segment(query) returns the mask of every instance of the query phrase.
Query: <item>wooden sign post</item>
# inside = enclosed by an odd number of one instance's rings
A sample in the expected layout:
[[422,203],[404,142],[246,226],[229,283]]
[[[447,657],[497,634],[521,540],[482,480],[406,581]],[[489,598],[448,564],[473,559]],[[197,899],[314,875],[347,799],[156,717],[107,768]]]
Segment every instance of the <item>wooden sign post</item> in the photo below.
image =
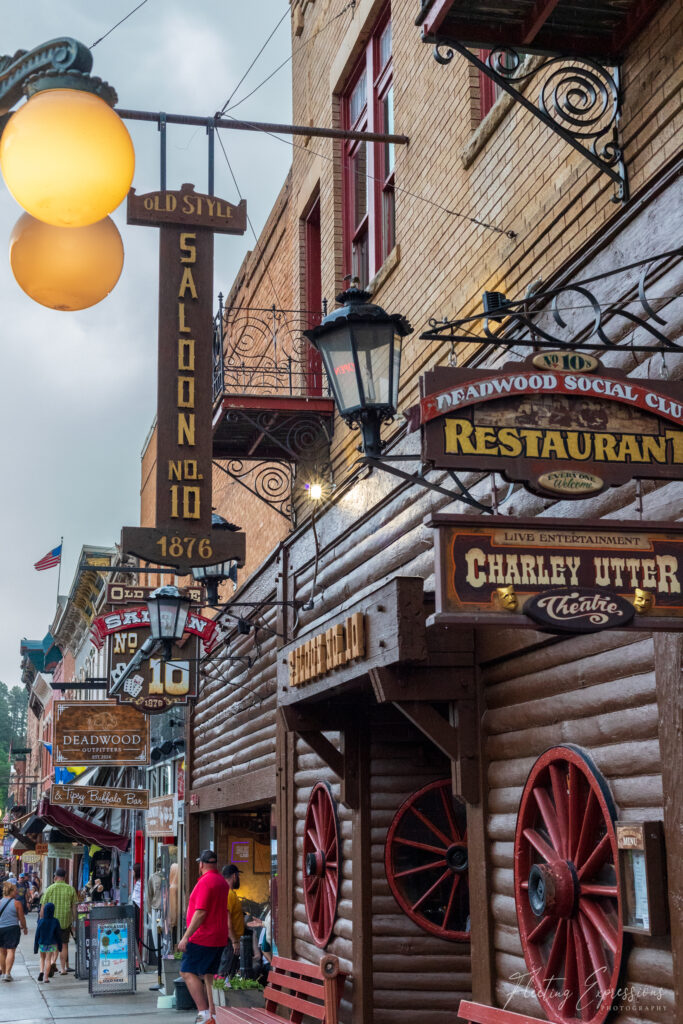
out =
[[132,188],[128,198],[128,223],[160,227],[158,389],[156,497],[156,528],[123,528],[121,542],[123,551],[152,563],[172,567],[180,574],[187,574],[192,568],[232,560],[244,565],[246,536],[240,531],[212,530],[212,335],[213,313],[213,233],[243,234],[246,229],[246,201],[236,206],[215,197],[194,193],[194,186],[185,183],[179,191],[163,191],[137,196]]

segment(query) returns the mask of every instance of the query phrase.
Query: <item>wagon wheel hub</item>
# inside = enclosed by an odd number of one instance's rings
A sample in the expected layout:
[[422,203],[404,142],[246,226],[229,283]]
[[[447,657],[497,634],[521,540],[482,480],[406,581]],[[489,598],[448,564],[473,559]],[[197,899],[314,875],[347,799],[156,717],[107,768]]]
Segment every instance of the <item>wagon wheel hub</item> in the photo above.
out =
[[461,844],[454,843],[448,847],[445,857],[448,868],[455,874],[460,875],[468,871],[468,858],[467,847]]
[[324,852],[322,850],[306,853],[306,873],[307,877],[316,877],[320,878],[324,876],[326,864]]
[[570,919],[576,912],[579,893],[579,884],[574,865],[568,861],[557,861],[551,864],[534,864],[530,871],[528,885],[528,897],[530,906],[535,916],[541,918],[549,914],[553,919],[560,918]]

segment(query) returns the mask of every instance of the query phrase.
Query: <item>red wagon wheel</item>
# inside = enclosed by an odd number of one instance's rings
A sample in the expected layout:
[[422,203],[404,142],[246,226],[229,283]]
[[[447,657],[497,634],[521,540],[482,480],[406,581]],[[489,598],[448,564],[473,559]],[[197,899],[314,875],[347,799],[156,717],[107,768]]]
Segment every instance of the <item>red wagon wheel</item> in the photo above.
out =
[[515,896],[519,929],[525,958],[538,998],[549,1019],[560,1024],[601,1024],[610,1012],[622,962],[623,942],[615,828],[616,811],[607,784],[590,758],[576,746],[566,745],[549,749],[538,758],[529,775],[521,799],[515,838]]
[[428,784],[416,792],[403,803],[397,812],[388,831],[385,849],[385,868],[388,882],[395,899],[407,915],[423,929],[441,938],[458,941],[469,940],[469,898],[466,811],[464,801],[452,795],[450,778]]
[[328,785],[322,782],[316,784],[312,791],[308,802],[304,826],[303,859],[304,899],[309,926],[316,946],[324,948],[330,940],[336,915],[340,883],[340,864],[341,856],[340,835],[335,803]]

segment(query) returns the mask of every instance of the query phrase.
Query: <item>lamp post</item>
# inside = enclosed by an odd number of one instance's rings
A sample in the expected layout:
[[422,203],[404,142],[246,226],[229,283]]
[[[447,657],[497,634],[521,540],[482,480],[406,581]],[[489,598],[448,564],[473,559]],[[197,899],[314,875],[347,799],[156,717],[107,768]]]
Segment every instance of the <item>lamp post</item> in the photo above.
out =
[[165,661],[172,660],[172,643],[182,640],[191,602],[189,598],[183,596],[176,586],[163,586],[153,591],[148,598],[147,606],[149,614],[151,637],[152,641],[162,641]]
[[[231,578],[236,587],[236,576],[237,562],[232,559],[211,565],[192,567],[192,575],[195,580],[206,585],[207,593],[207,601],[210,606],[218,605],[218,587],[221,582]],[[239,529],[233,524],[229,523],[222,517],[212,512],[212,530],[226,530],[234,532]]]
[[384,446],[380,434],[381,423],[394,417],[397,410],[402,338],[413,332],[409,322],[400,314],[389,315],[380,307],[369,302],[370,294],[358,288],[356,279],[349,288],[335,297],[341,306],[326,316],[319,325],[303,332],[321,355],[339,413],[348,425],[359,424],[362,433],[364,454],[370,458],[379,458]]

